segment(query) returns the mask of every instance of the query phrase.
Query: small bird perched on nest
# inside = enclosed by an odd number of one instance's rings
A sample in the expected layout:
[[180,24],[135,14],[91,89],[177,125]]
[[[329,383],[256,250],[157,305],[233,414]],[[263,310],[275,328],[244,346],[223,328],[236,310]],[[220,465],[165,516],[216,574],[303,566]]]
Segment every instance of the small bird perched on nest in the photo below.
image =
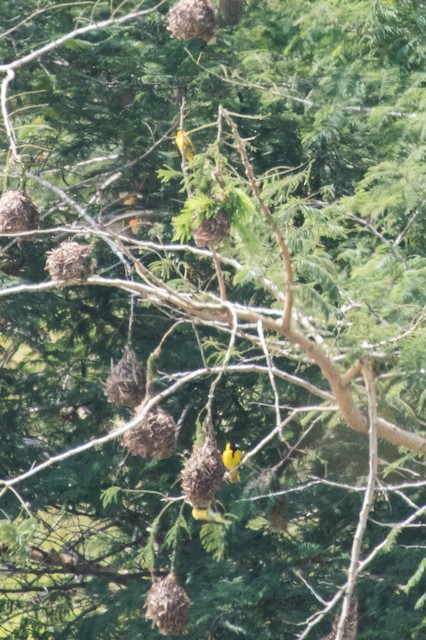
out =
[[238,445],[227,442],[224,450],[222,456],[223,463],[226,469],[230,471],[229,477],[228,478],[230,483],[237,483],[240,479],[240,475],[238,469],[235,469],[239,464],[241,460],[242,456],[241,450],[239,449]]

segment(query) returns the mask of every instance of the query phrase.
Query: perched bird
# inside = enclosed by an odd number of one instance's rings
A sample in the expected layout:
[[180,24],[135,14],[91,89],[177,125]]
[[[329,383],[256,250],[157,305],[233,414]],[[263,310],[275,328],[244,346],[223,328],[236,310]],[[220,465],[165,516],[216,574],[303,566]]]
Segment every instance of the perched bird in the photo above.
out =
[[192,515],[194,519],[211,523],[220,524],[224,524],[226,525],[231,523],[227,520],[226,520],[218,513],[214,511],[210,508],[198,508],[194,507],[192,510]]
[[238,469],[235,469],[239,464],[241,460],[242,454],[240,450],[236,444],[232,444],[231,442],[227,442],[224,450],[222,456],[223,463],[226,469],[231,471],[228,478],[230,483],[237,483],[240,479],[240,475]]
[[195,154],[194,148],[192,142],[189,137],[185,134],[183,130],[178,129],[176,134],[175,141],[178,148],[181,154],[185,159],[186,161],[191,162]]

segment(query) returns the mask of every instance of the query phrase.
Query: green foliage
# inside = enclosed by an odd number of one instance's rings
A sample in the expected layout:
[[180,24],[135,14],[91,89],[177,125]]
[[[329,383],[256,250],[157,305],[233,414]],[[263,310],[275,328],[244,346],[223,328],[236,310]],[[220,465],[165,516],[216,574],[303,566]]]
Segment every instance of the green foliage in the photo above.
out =
[[101,499],[103,508],[105,508],[109,505],[114,503],[117,504],[119,497],[118,498],[121,488],[116,486],[111,486],[101,492]]
[[[218,121],[219,105],[230,112],[245,146],[259,195],[286,240],[291,256],[295,305],[292,322],[343,371],[365,355],[373,363],[379,415],[403,429],[423,435],[426,422],[425,233],[426,4],[422,1],[319,0],[246,2],[239,25],[219,25],[216,43],[177,41],[166,28],[169,2],[146,14],[151,4],[136,1],[59,3],[17,0],[0,4],[0,58],[5,65],[80,27],[141,10],[139,17],[80,35],[17,68],[7,88],[6,104],[22,164],[12,163],[4,120],[0,148],[4,187],[17,187],[22,180],[41,212],[43,232],[28,241],[2,236],[0,274],[0,478],[13,478],[59,454],[104,435],[133,416],[135,409],[107,402],[104,384],[129,339],[142,365],[162,342],[155,368],[154,389],[159,392],[180,381],[184,371],[207,370],[160,401],[179,423],[177,454],[163,461],[129,454],[119,441],[104,442],[70,457],[64,457],[1,494],[0,551],[0,638],[25,639],[159,638],[144,617],[143,603],[153,575],[175,571],[192,601],[188,640],[294,639],[304,622],[323,607],[314,590],[327,602],[345,581],[368,468],[366,436],[348,429],[339,413],[314,391],[331,392],[321,369],[291,341],[265,328],[270,361],[279,373],[270,384],[257,318],[280,319],[287,279],[274,230],[264,217],[226,120]],[[378,488],[362,544],[363,559],[388,536],[388,544],[360,576],[357,589],[360,606],[358,640],[420,640],[424,634],[424,528],[400,526],[424,500],[421,457],[380,440]],[[217,493],[224,510],[236,515],[230,526],[187,521],[179,476],[183,459],[201,438],[209,407],[219,449],[230,439],[246,451],[263,444],[241,469],[240,484],[224,483]],[[65,238],[80,239],[91,242],[99,274],[110,283],[48,288],[45,255]],[[173,246],[174,239],[190,245],[194,228],[222,210],[231,222],[231,236],[221,247],[221,275],[209,258]],[[196,156],[184,169],[173,138],[180,125],[192,136]],[[285,491],[285,530],[274,529],[270,513]],[[366,393],[360,377],[348,387],[361,412],[367,412]],[[248,314],[233,333],[225,319],[232,305]],[[311,638],[325,637],[330,632],[331,616],[312,629]],[[277,403],[282,421],[296,411],[292,421],[268,440],[277,423]],[[226,364],[234,369],[212,374],[208,368]],[[124,215],[119,237],[110,222]],[[219,275],[225,284],[226,299],[219,300]],[[207,312],[213,303],[220,313],[212,319]],[[140,229],[125,227],[135,215]],[[146,288],[134,297],[133,282]]]
[[256,209],[250,198],[242,189],[238,188],[239,182],[225,175],[223,169],[215,168],[209,158],[212,153],[209,149],[205,158],[197,157],[194,161],[194,171],[187,185],[192,191],[181,210],[181,213],[173,218],[173,224],[175,231],[173,240],[186,242],[192,238],[192,229],[197,227],[205,220],[212,218],[221,212],[225,213],[232,226],[238,230],[246,228],[253,220],[256,215]]
[[6,547],[9,553],[19,561],[24,561],[28,555],[28,547],[36,532],[37,528],[36,522],[30,518],[24,518],[16,524],[8,520],[0,520],[0,545]]
[[211,523],[213,524],[205,524],[201,527],[199,536],[202,545],[206,552],[212,556],[215,561],[223,561],[225,557],[225,551],[226,547],[225,542],[225,526]]

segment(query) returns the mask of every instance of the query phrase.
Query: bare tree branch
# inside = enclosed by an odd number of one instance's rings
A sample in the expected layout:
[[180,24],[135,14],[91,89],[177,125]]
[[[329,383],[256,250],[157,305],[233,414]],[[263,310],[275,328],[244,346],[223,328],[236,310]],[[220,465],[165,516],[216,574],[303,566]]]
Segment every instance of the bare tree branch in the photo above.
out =
[[266,362],[268,369],[268,374],[270,381],[271,386],[274,396],[274,402],[276,421],[276,427],[279,427],[282,423],[280,407],[280,400],[273,372],[273,366],[271,358],[265,338],[263,328],[262,322],[258,320],[257,327],[258,333],[265,356]]
[[377,477],[377,403],[374,380],[371,364],[366,358],[363,362],[362,370],[366,386],[368,401],[369,423],[369,472],[366,490],[362,507],[359,516],[359,520],[353,540],[350,563],[341,614],[337,626],[335,640],[343,640],[344,631],[351,607],[351,601],[357,579],[359,568],[362,540],[367,524],[368,515],[373,501]]
[[[270,94],[289,101],[304,105],[308,108],[320,108],[320,105],[308,98],[303,98],[287,91],[280,88],[289,86],[289,82],[284,81],[280,83],[259,83],[249,82],[233,71],[232,77],[229,77],[225,67],[220,67],[225,71],[222,75],[202,65],[191,53],[187,48],[186,52],[194,64],[213,77],[215,77],[223,82],[239,87],[266,91]],[[343,105],[341,110],[345,111],[359,113],[373,113],[376,107],[368,107],[361,105]],[[390,109],[386,113],[386,115],[397,118],[414,119],[418,114],[414,112],[403,112],[398,110]]]
[[[304,352],[319,366],[330,386],[343,417],[350,428],[363,433],[368,433],[368,419],[356,404],[350,390],[342,385],[342,375],[337,367],[320,345],[314,343],[296,327],[290,327],[286,332],[283,328],[282,322],[256,312],[249,307],[232,306],[237,314],[238,321],[257,323],[261,320],[264,327],[284,336],[301,347]],[[171,306],[174,310],[182,312],[193,318],[229,325],[231,303],[210,303],[193,295],[174,291],[161,284],[147,284],[128,280],[110,279],[94,276],[87,279],[86,284],[118,288],[129,293],[136,293],[143,299],[160,306]],[[417,433],[406,431],[378,416],[377,423],[378,435],[392,443],[412,450],[422,454],[426,454],[426,438]],[[32,291],[44,291],[64,286],[63,283],[48,282],[34,285],[20,285],[0,290],[0,297]],[[68,286],[83,286],[81,280],[66,284]]]
[[16,136],[12,126],[7,106],[7,94],[9,85],[15,77],[15,73],[12,69],[8,69],[1,85],[1,109],[6,132],[8,138],[12,156],[12,161],[20,163],[20,157],[18,152]]
[[[376,556],[386,548],[395,537],[395,531],[400,531],[422,516],[426,511],[426,504],[418,508],[408,517],[391,530],[389,534],[384,538],[380,544],[376,546],[364,560],[359,563],[358,570],[358,574],[361,574],[368,565],[374,560]],[[297,640],[303,640],[309,635],[311,631],[335,606],[344,594],[348,584],[346,582],[335,594],[324,609],[309,617],[302,625],[306,625],[304,631],[297,636]]]
[[167,1],[161,0],[159,3],[147,9],[127,14],[118,18],[114,17],[78,28],[54,40],[24,56],[14,61],[7,64],[0,64],[0,73],[5,73],[19,68],[27,64],[60,47],[70,40],[77,38],[94,31],[107,28],[114,25],[119,25],[131,21],[155,11]]
[[293,292],[292,288],[293,282],[293,272],[289,248],[283,232],[278,226],[268,206],[264,201],[262,197],[254,175],[253,169],[250,163],[245,147],[244,143],[239,134],[237,126],[225,109],[220,108],[220,114],[223,116],[230,127],[244,167],[251,189],[270,228],[274,231],[276,239],[282,259],[285,274],[286,284],[286,293],[284,303],[282,322],[282,326],[284,331],[290,328],[293,304]]

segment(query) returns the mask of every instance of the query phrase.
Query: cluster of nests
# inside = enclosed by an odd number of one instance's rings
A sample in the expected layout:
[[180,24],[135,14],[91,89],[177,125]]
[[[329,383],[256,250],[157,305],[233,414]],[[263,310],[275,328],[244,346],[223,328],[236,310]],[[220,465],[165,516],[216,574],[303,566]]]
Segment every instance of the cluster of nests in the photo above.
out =
[[[96,261],[91,257],[91,246],[73,241],[67,240],[47,254],[46,269],[53,280],[59,282],[83,281],[93,274],[96,267]],[[30,232],[37,230],[39,226],[39,211],[27,193],[20,190],[6,190],[0,198],[0,233],[10,234],[25,233],[18,240],[31,240],[34,236]],[[208,247],[215,250],[228,235],[230,227],[229,219],[223,211],[213,217],[205,220],[193,230],[194,243],[199,247]]]
[[[134,350],[129,347],[125,347],[123,355],[117,364],[113,367],[105,385],[105,394],[109,402],[128,406],[135,410],[135,417],[139,414],[143,415],[139,423],[125,433],[122,439],[122,445],[132,454],[146,458],[165,459],[175,454],[178,428],[174,419],[167,411],[158,406],[145,413],[143,410],[146,405],[146,371],[138,360]],[[206,508],[210,505],[217,490],[223,481],[225,470],[220,453],[212,439],[207,437],[202,445],[195,448],[187,460],[181,473],[183,491],[187,501],[195,508]]]
[[[127,406],[143,416],[138,424],[124,434],[121,443],[131,454],[158,459],[168,458],[175,453],[178,427],[172,416],[163,408],[156,406],[147,413],[143,411],[147,400],[146,387],[147,380],[146,371],[139,361],[133,349],[125,347],[122,358],[112,369],[105,385],[105,394],[109,402]],[[196,447],[185,463],[181,473],[182,487],[186,500],[195,508],[208,508],[223,481],[225,470],[220,452],[211,438],[206,438],[202,446]],[[156,579],[147,595],[146,605],[146,618],[154,623],[163,635],[177,635],[185,632],[188,621],[189,599],[183,588],[179,585],[174,574],[170,573],[167,577]],[[93,272],[95,265],[89,246],[72,241],[65,241],[48,253],[46,268],[52,279],[58,282],[84,281]],[[39,224],[39,212],[29,196],[21,190],[6,190],[0,199],[0,233],[25,233],[21,239],[31,239]],[[229,222],[225,214],[219,214],[215,217],[205,221],[194,230],[196,245],[216,247],[229,232]]]
[[[182,487],[186,500],[195,508],[208,508],[223,481],[225,470],[220,452],[211,438],[206,438],[202,445],[195,448],[185,463],[181,473]],[[164,577],[155,579],[147,595],[146,604],[146,618],[154,623],[163,635],[178,635],[186,632],[188,621],[189,598],[178,582],[173,572]],[[150,410],[135,427],[124,434],[122,444],[131,454],[158,459],[168,458],[175,453],[178,428],[172,416],[165,410],[158,406]],[[113,367],[105,385],[105,394],[109,402],[128,406],[134,410],[136,415],[142,412],[146,402],[146,372],[131,348],[126,347],[120,361]],[[179,0],[170,10],[168,16],[168,28],[174,37],[181,40],[202,39],[207,42],[214,42],[218,21],[216,11],[210,0]],[[48,253],[46,268],[53,280],[60,282],[83,281],[93,273],[95,265],[89,246],[72,241],[65,241]],[[39,224],[39,212],[29,196],[22,190],[6,190],[0,199],[0,233],[17,233],[35,231]],[[230,225],[226,213],[219,213],[214,217],[204,221],[192,231],[196,245],[216,248],[228,234]],[[242,11],[242,0],[220,0],[220,8],[223,19],[228,24],[239,24]],[[26,234],[22,239],[31,239],[31,234]]]
[[[177,425],[172,416],[165,410],[157,405],[142,417],[139,423],[124,434],[121,443],[132,455],[138,455],[145,458],[165,459],[173,455],[176,449]],[[138,360],[134,350],[126,346],[122,358],[113,367],[105,385],[105,394],[109,402],[130,407],[135,410],[135,417],[142,412],[146,403],[146,371]]]
[[[207,508],[211,503],[216,492],[223,481],[225,471],[220,454],[213,441],[207,438],[202,446],[195,448],[185,464],[181,472],[182,488],[187,501],[195,508]],[[185,591],[178,583],[174,574],[170,573],[167,577],[155,580],[147,594],[146,605],[146,619],[152,621],[163,635],[176,635],[185,633],[188,622],[189,599]]]
[[[0,233],[11,234],[24,234],[19,237],[19,241],[33,239],[34,234],[30,233],[39,228],[40,215],[36,206],[30,197],[25,191],[18,189],[11,189],[4,191],[0,199]],[[46,268],[54,281],[79,281],[84,280],[94,272],[95,262],[91,255],[91,250],[89,246],[72,241],[65,241],[49,253],[46,263]]]
[[[145,416],[142,410],[146,405],[146,371],[138,361],[135,353],[130,347],[126,347],[121,359],[113,368],[106,382],[105,391],[108,400],[113,403],[127,405],[135,410],[135,417],[139,414],[144,415],[138,424],[124,434],[121,443],[131,454],[158,459],[168,458],[175,452],[178,427],[172,416],[165,410],[158,406],[152,409]],[[220,453],[211,437],[206,437],[202,445],[193,449],[181,472],[182,489],[186,500],[193,508],[208,508],[224,479],[225,470]],[[147,595],[146,604],[146,619],[153,621],[162,635],[179,635],[186,631],[188,620],[189,599],[185,591],[178,583],[175,575],[171,573],[165,577],[155,579]]]
[[[207,438],[202,446],[195,448],[187,460],[181,473],[182,486],[186,499],[194,508],[207,508],[211,503],[215,493],[223,481],[225,471],[220,454],[212,440]],[[152,621],[163,635],[176,635],[184,633],[187,627],[188,619],[189,600],[185,591],[178,583],[174,574],[170,573],[167,577],[155,581],[148,592],[146,602],[146,619]]]
[[[179,0],[170,10],[168,16],[168,29],[176,39],[183,40],[189,40],[198,38],[208,42],[214,42],[218,21],[215,9],[210,0]],[[238,24],[241,18],[242,10],[242,0],[220,0],[220,6],[222,17],[227,24],[233,25]]]
[[[213,497],[223,480],[225,470],[220,453],[211,438],[206,438],[202,446],[196,447],[186,462],[182,471],[182,487],[187,500],[194,508],[205,508],[211,504]],[[175,453],[178,428],[173,416],[157,405],[143,416],[138,424],[124,434],[122,444],[131,454],[158,459],[168,458]],[[109,402],[128,406],[135,410],[135,415],[144,414],[143,410],[146,404],[146,371],[139,361],[133,349],[125,347],[122,358],[113,367],[105,385],[105,394]]]

